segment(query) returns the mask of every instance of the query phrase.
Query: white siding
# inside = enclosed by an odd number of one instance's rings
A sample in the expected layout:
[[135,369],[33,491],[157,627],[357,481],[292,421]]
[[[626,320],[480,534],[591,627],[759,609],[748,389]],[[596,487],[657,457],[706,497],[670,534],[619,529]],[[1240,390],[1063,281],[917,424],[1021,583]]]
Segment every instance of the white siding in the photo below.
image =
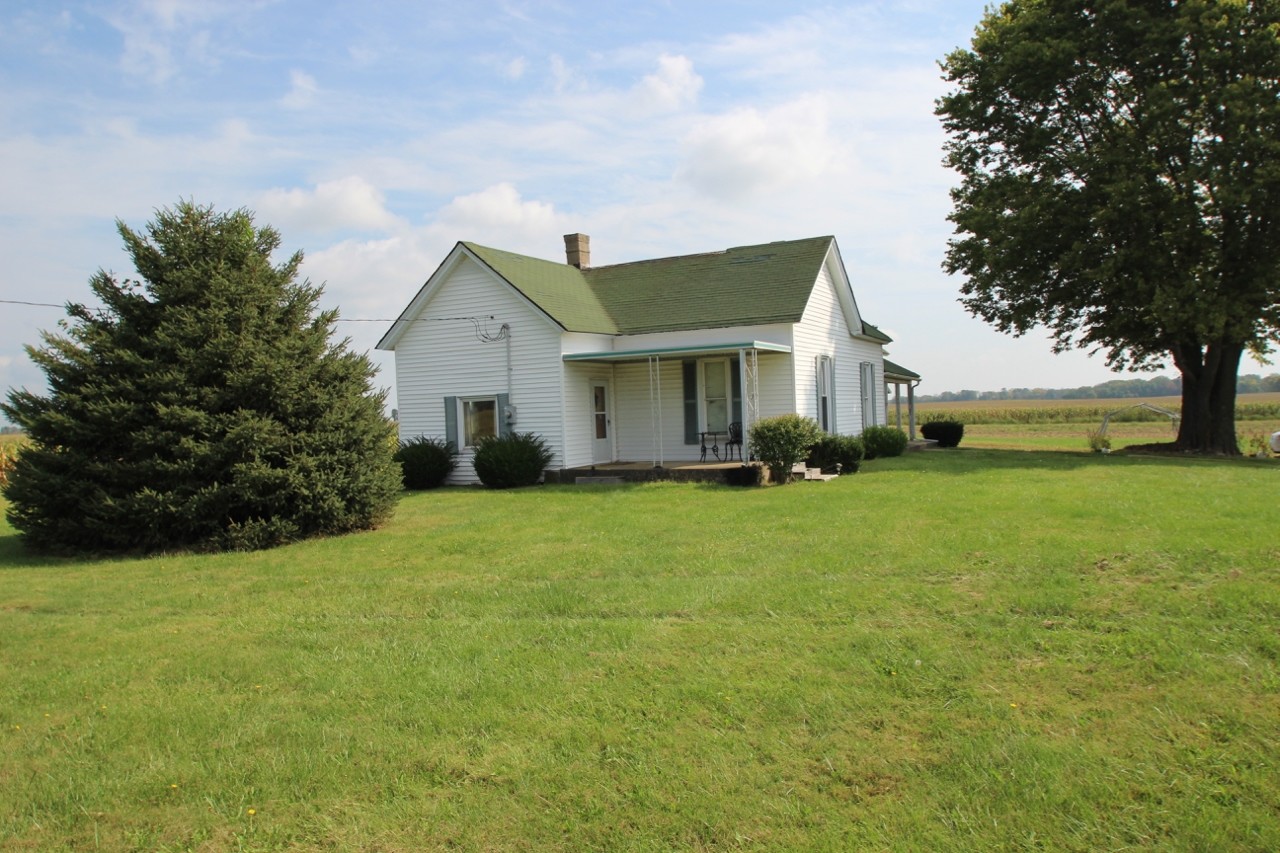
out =
[[[518,410],[514,430],[541,434],[556,454],[551,467],[561,466],[564,450],[564,415],[561,389],[560,330],[514,291],[469,259],[463,259],[433,293],[419,317],[399,340],[395,352],[400,438],[407,439],[420,435],[445,437],[445,397],[510,394],[510,403]],[[483,342],[470,320],[435,320],[431,318],[490,317],[495,319],[481,321],[482,329],[495,336],[504,323],[510,327],[510,341]],[[476,482],[468,452],[462,455],[450,483]],[[509,344],[512,367],[508,376],[507,353]]]
[[611,428],[616,452],[619,431],[622,420],[617,410],[618,389],[615,379],[615,366],[605,363],[570,363],[564,365],[564,402],[566,447],[563,467],[577,467],[590,465],[593,461],[594,417],[591,381],[602,380],[609,382],[610,397],[608,404],[612,423]]
[[794,335],[796,412],[809,417],[817,417],[816,358],[823,354],[835,359],[835,397],[836,431],[843,434],[859,434],[862,429],[862,391],[860,383],[860,363],[872,362],[876,373],[876,424],[885,424],[882,348],[878,344],[852,337],[836,293],[833,280],[824,264],[800,323],[796,325]]

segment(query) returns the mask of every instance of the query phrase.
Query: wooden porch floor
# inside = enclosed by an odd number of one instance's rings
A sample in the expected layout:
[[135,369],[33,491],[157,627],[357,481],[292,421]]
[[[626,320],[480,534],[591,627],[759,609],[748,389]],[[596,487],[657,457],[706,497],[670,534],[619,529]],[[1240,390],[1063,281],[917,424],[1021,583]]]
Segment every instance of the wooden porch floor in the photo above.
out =
[[725,483],[725,471],[743,468],[743,463],[735,460],[731,462],[670,462],[656,468],[651,462],[614,462],[567,469],[547,470],[546,483],[572,484],[578,482],[594,483],[605,482],[646,482],[664,480],[668,481]]

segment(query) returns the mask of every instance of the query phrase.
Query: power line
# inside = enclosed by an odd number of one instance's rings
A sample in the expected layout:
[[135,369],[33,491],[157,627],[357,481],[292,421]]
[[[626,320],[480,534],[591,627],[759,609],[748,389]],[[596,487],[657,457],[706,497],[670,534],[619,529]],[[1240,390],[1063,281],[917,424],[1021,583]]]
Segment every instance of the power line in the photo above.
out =
[[[493,315],[480,317],[469,316],[455,317],[428,317],[414,318],[411,322],[432,322],[493,320],[497,318]],[[355,322],[385,323],[410,322],[404,318],[344,318],[340,317],[335,319],[335,322]],[[0,299],[0,304],[8,304],[45,307],[64,308],[65,304],[44,303],[18,300]]]
[[45,307],[63,308],[64,304],[59,304],[35,302],[24,301],[16,300],[0,299],[0,303]]

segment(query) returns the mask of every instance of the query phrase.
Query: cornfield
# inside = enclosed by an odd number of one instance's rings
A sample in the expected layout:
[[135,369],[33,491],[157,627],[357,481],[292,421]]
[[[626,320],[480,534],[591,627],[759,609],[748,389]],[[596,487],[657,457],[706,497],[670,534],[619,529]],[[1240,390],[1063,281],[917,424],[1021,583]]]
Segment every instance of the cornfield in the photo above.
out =
[[[1036,405],[1022,400],[1023,405],[978,405],[963,408],[953,403],[926,403],[917,405],[918,423],[942,420],[956,420],[966,424],[1048,424],[1099,423],[1110,413],[1110,423],[1168,421],[1168,416],[1152,410],[1135,406],[1139,402],[1146,402],[1172,412],[1176,415],[1180,413],[1180,403],[1164,400],[1146,401],[1109,400],[1090,404],[1067,404],[1055,401],[1052,405],[1042,404]],[[1280,419],[1280,401],[1249,401],[1238,403],[1236,409],[1236,422],[1257,421],[1268,421]]]
[[9,473],[14,466],[17,456],[17,448],[16,444],[8,443],[0,443],[0,487],[6,485],[8,481]]

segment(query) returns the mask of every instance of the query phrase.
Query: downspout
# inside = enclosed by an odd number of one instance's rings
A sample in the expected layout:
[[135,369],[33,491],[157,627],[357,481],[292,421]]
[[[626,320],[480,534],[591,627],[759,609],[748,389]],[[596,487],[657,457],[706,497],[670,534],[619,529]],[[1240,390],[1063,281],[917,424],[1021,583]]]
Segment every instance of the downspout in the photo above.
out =
[[511,345],[511,333],[509,325],[504,323],[501,328],[500,332],[504,335],[506,344],[507,395],[509,403],[513,398],[512,392],[513,388],[513,369]]

